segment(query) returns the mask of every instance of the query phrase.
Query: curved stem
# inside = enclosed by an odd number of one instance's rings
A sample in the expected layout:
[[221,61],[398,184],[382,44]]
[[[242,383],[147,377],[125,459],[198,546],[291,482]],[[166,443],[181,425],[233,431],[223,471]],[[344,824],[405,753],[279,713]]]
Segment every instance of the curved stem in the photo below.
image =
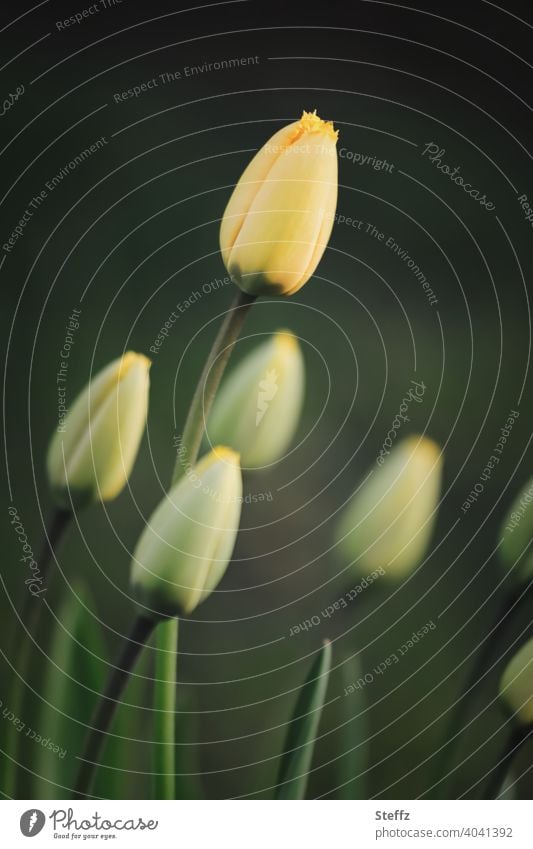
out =
[[[44,608],[43,600],[52,576],[51,571],[52,560],[60,541],[72,518],[72,512],[57,508],[52,515],[45,531],[45,538],[37,560],[38,570],[35,574],[36,581],[27,584],[20,611],[20,620],[26,632],[21,637],[18,620],[12,635],[9,658],[13,661],[17,659],[16,666],[18,675],[14,682],[12,692],[11,711],[20,719],[23,705],[26,682],[29,678],[30,663],[32,655],[33,641],[37,638]],[[22,736],[19,732],[9,734],[6,746],[5,770],[3,786],[5,794],[25,797],[24,789],[20,785],[24,775],[23,769],[16,775],[16,769],[22,745]],[[29,588],[37,586],[35,593]]]
[[[495,617],[493,627],[472,662],[461,694],[451,709],[450,717],[443,738],[443,744],[435,758],[430,786],[435,786],[442,781],[446,784],[446,778],[463,725],[463,719],[477,690],[477,686],[494,656],[501,650],[502,630],[505,625],[504,621],[519,602],[523,600],[527,594],[522,585],[505,595]],[[445,785],[443,790],[435,796],[440,797],[444,791]]]
[[[180,440],[171,485],[175,484],[197,460],[207,419],[226,366],[248,313],[256,298],[238,289],[217,333],[194,393]],[[166,650],[157,652],[156,669],[156,678],[171,682],[170,686],[156,684],[155,703],[156,740],[166,741],[155,745],[155,768],[154,785],[156,798],[173,799],[175,795],[175,682],[177,659],[178,620],[161,625],[159,631],[160,639],[159,648]],[[175,639],[171,637],[175,628]]]
[[249,310],[257,297],[238,290],[226,314],[220,327],[206,362],[194,394],[181,437],[172,480],[173,485],[196,462],[204,430],[204,426],[227,363],[241,330]]
[[533,732],[533,728],[528,726],[519,726],[515,725],[507,739],[501,758],[493,769],[484,794],[484,799],[497,799],[501,791],[504,782],[512,762],[514,758]]
[[179,620],[175,618],[160,623],[156,632],[156,661],[155,666],[154,719],[154,799],[175,799],[175,719]]
[[98,765],[98,761],[108,731],[129,676],[144,646],[157,623],[156,621],[143,617],[138,617],[134,622],[129,635],[126,639],[116,665],[111,672],[97,708],[95,716],[89,731],[74,790],[74,798],[83,798],[91,793],[92,782]]

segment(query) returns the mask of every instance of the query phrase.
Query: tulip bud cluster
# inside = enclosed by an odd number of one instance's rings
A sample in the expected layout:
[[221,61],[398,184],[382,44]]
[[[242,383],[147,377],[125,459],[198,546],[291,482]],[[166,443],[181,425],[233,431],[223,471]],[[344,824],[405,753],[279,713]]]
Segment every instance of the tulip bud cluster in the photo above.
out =
[[[135,549],[131,573],[132,591],[142,612],[156,618],[189,614],[215,588],[229,562],[238,528],[242,498],[241,461],[254,469],[280,459],[294,436],[302,407],[304,388],[304,364],[297,340],[290,331],[280,331],[250,354],[229,377],[208,421],[208,436],[211,442],[232,446],[214,449],[176,483],[152,515]],[[337,193],[336,133],[331,122],[322,121],[314,111],[276,133],[254,157],[235,188],[222,221],[220,239],[222,254],[233,280],[247,292],[289,294],[298,290],[313,273],[327,244],[333,223]],[[95,500],[107,501],[119,494],[131,473],[147,418],[150,362],[144,356],[130,352],[103,369],[82,391],[51,441],[47,457],[49,479],[57,502],[64,508],[77,508]]]

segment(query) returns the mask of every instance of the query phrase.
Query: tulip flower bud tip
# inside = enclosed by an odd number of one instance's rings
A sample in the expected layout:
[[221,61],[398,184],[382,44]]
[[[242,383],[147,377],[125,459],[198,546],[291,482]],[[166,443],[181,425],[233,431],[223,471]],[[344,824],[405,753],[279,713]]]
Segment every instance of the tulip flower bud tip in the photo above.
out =
[[295,350],[298,346],[298,342],[294,334],[289,330],[279,330],[275,335],[275,341],[276,343],[282,351],[291,351]]
[[317,109],[312,112],[303,111],[302,116],[296,126],[294,138],[298,138],[302,134],[306,132],[311,133],[320,132],[324,132],[334,140],[337,141],[339,131],[334,129],[333,121],[325,121],[317,115]]
[[228,446],[222,445],[218,445],[213,448],[212,453],[216,459],[232,463],[236,465],[240,465],[240,453]]
[[421,437],[418,433],[405,438],[405,444],[414,450],[417,450],[425,453],[428,458],[434,455],[435,459],[439,457],[441,453],[441,448],[439,444],[429,437],[425,436]]
[[148,370],[152,366],[152,361],[143,354],[140,354],[133,351],[127,351],[122,357],[117,375],[117,382],[123,379],[127,373],[133,366],[137,364],[141,365]]

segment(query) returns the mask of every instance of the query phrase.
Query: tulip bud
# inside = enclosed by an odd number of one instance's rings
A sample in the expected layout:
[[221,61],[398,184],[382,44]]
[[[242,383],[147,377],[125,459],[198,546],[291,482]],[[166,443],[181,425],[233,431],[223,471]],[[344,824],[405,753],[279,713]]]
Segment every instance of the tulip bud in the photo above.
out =
[[143,615],[157,619],[190,614],[213,590],[222,578],[232,554],[239,525],[242,499],[242,481],[238,454],[229,448],[219,446],[209,453],[193,468],[186,472],[163,499],[149,520],[137,544],[132,562],[131,581],[133,595]]
[[515,721],[522,725],[528,726],[533,724],[533,637],[524,644],[511,660],[505,669],[500,682],[500,696],[508,710],[513,714]]
[[228,444],[240,453],[242,468],[257,468],[276,461],[284,454],[296,431],[303,402],[305,373],[302,354],[296,337],[289,331],[278,331],[271,338],[254,349],[233,371],[223,384],[215,401],[208,423],[207,434],[211,442]]
[[429,544],[440,494],[442,458],[439,446],[430,439],[414,435],[403,440],[393,449],[379,468],[374,471],[346,508],[339,524],[338,535],[340,550],[346,558],[352,561],[358,573],[367,573],[381,567],[390,579],[401,579],[421,562]]
[[300,289],[313,274],[327,245],[333,225],[337,199],[337,165],[336,144],[338,132],[334,130],[332,122],[323,121],[317,115],[304,111],[300,120],[281,129],[259,150],[245,170],[236,186],[224,213],[220,233],[220,244],[223,260],[233,281],[244,291],[252,295],[291,295]]
[[113,499],[119,494],[131,473],[145,426],[148,407],[149,375],[150,361],[143,355],[128,351],[122,358],[115,360],[97,374],[79,395],[52,437],[47,454],[48,477],[56,500],[63,507],[80,507],[91,501]]
[[503,561],[513,572],[518,581],[528,582],[533,575],[533,548],[530,544],[533,539],[533,478],[530,478],[513,503],[502,525],[501,532],[503,539],[500,551]]

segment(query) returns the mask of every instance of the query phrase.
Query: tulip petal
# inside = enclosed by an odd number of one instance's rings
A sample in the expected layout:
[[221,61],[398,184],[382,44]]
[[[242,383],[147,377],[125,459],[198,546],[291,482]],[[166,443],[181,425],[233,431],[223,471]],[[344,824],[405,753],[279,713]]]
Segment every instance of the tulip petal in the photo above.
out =
[[226,569],[234,546],[239,524],[242,499],[242,481],[237,452],[218,448],[202,459],[195,468],[188,471],[164,498],[150,519],[136,547],[132,565],[132,587],[143,614],[163,617],[190,614],[218,583]]
[[148,410],[149,375],[150,361],[142,355],[129,352],[102,370],[82,391],[51,440],[47,458],[48,475],[55,495],[61,506],[71,507],[71,500],[77,507],[90,500],[109,500],[117,496],[124,486],[131,472],[143,434]]
[[267,341],[258,346],[238,365],[224,382],[216,399],[208,422],[207,433],[210,441],[229,444],[240,453],[242,468],[258,468],[277,461],[286,451],[298,426],[304,395],[305,372],[302,354],[296,337],[289,331],[280,331]]
[[330,122],[322,121],[315,113],[303,113],[301,120],[282,129],[259,151],[245,170],[230,199],[221,223],[220,244],[224,262],[234,282],[242,289],[252,295],[273,294],[287,295],[296,292],[312,275],[324,251],[332,229],[336,207],[338,175],[336,148],[337,133]]
[[428,546],[433,529],[440,491],[442,459],[439,446],[430,439],[414,436],[403,440],[391,451],[384,464],[372,474],[347,507],[341,519],[338,530],[339,544],[344,556],[352,560],[358,573],[383,568],[389,578],[402,578],[420,563]]

